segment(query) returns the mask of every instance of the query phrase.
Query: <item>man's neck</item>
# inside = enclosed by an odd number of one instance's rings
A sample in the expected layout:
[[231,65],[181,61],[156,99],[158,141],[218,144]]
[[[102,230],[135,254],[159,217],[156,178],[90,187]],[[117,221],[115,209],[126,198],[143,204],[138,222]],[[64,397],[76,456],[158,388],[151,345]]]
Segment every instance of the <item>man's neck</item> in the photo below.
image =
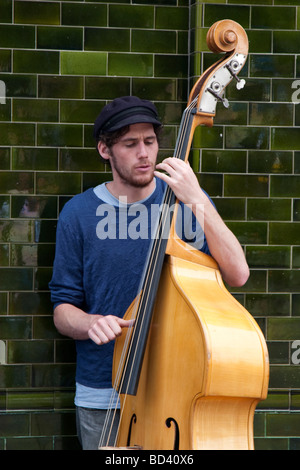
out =
[[155,188],[156,183],[154,178],[148,185],[141,187],[135,187],[131,185],[119,183],[115,181],[112,181],[106,184],[108,190],[112,195],[118,199],[123,198],[121,199],[126,199],[127,203],[133,203],[144,199],[151,195]]

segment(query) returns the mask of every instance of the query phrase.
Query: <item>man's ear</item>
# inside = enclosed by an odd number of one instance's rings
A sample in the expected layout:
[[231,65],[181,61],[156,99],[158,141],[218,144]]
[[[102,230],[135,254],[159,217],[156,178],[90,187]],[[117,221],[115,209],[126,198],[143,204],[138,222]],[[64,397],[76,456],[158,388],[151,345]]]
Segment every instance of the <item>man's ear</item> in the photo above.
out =
[[97,145],[97,148],[100,155],[103,159],[108,160],[109,160],[110,156],[110,151],[109,149],[105,143],[101,141],[99,141]]

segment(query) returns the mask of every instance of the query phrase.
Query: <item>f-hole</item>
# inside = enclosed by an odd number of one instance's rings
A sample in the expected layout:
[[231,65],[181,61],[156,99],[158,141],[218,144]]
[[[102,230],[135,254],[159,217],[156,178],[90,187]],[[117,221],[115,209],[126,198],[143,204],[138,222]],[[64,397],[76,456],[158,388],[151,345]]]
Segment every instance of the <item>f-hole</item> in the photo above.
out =
[[167,427],[170,428],[173,422],[175,430],[174,441],[174,445],[173,450],[179,450],[179,428],[178,424],[175,419],[174,419],[170,417],[170,418],[167,419],[166,422]]
[[127,447],[131,446],[130,445],[131,436],[133,423],[137,423],[136,422],[137,419],[135,414],[133,414],[131,418],[128,432],[127,443]]

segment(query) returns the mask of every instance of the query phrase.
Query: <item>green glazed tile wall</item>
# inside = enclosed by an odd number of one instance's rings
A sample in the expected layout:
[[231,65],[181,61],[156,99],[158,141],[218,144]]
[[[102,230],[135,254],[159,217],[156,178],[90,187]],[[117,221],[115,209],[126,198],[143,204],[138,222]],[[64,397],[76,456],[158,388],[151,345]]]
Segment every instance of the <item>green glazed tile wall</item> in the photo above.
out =
[[266,0],[222,0],[218,1],[158,0],[85,1],[1,0],[0,11],[0,339],[0,449],[78,449],[73,405],[75,354],[73,342],[59,335],[54,327],[48,288],[55,247],[55,232],[58,215],[65,202],[73,195],[110,177],[97,156],[91,134],[94,119],[106,102],[117,96],[132,94],[155,101],[166,128],[160,156],[172,154],[180,119],[194,78],[208,67],[215,57],[207,49],[205,35],[210,25],[219,19],[232,18],[245,28],[250,40],[248,61],[241,74],[247,83],[244,89],[238,92],[232,83],[226,92],[231,107],[227,110],[218,104],[214,127],[197,130],[193,152],[193,164],[203,186],[213,198],[222,216],[243,244],[251,270],[251,277],[244,288],[232,292],[256,318],[266,337],[270,354],[271,372],[268,399],[260,405],[255,415],[255,443],[257,449],[299,449],[300,369],[299,359],[300,323],[300,188],[300,140],[299,136],[300,64],[298,49],[300,30],[300,1]]

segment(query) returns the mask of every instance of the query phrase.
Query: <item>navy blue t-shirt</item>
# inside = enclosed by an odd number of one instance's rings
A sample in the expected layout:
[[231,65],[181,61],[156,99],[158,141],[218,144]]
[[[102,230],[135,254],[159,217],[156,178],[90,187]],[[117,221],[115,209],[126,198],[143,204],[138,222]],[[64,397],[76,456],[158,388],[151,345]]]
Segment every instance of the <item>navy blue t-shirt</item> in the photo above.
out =
[[[132,204],[116,206],[110,205],[99,199],[92,188],[72,198],[64,207],[60,215],[57,231],[56,250],[52,279],[50,283],[51,297],[54,307],[62,303],[70,303],[90,314],[113,315],[123,317],[129,306],[138,293],[139,285],[150,244],[156,210],[162,202],[166,184],[157,178],[155,191],[141,204]],[[108,388],[112,386],[111,377],[114,342],[99,346],[89,339],[76,341],[77,358],[76,381],[85,386],[96,388]],[[201,252],[210,253],[204,236]],[[144,207],[147,218],[142,219],[139,214]],[[193,217],[193,231],[195,226],[195,221]],[[188,241],[185,236],[181,237]]]

